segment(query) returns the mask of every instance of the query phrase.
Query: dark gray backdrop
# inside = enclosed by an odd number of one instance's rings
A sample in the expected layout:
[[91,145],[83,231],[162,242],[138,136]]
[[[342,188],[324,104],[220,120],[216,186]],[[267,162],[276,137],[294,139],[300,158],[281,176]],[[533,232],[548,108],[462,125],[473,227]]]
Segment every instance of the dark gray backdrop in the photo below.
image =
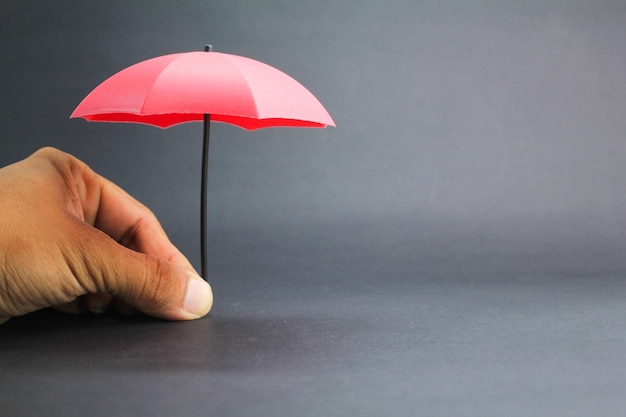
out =
[[623,161],[626,154],[624,104],[626,98],[625,57],[621,50],[626,32],[622,2],[576,1],[491,1],[293,2],[218,1],[146,2],[5,2],[2,6],[2,165],[17,160],[43,145],[53,145],[77,155],[153,208],[179,242],[194,253],[195,242],[185,243],[188,235],[196,237],[201,125],[193,124],[162,131],[147,126],[94,124],[67,118],[85,95],[109,75],[137,61],[172,52],[201,49],[204,43],[213,43],[217,50],[246,55],[269,63],[293,75],[317,95],[336,119],[337,130],[269,130],[250,133],[228,126],[214,125],[210,184],[211,226],[218,227],[333,221],[347,219],[371,222],[395,215],[413,223],[433,221],[490,224],[505,232],[511,223],[559,222],[553,233],[585,227],[615,238],[626,208]]
[[[338,127],[324,130],[273,129],[251,132],[213,123],[209,189],[210,279],[217,293],[213,317],[194,324],[133,323],[129,334],[108,323],[42,316],[13,321],[2,343],[14,363],[1,365],[21,384],[14,390],[42,389],[44,400],[13,396],[12,415],[49,405],[60,414],[71,403],[54,395],[65,387],[76,389],[99,410],[102,392],[82,386],[101,370],[87,359],[94,352],[89,341],[106,337],[121,344],[95,354],[105,367],[130,371],[127,383],[140,393],[105,388],[120,401],[113,411],[155,412],[140,398],[179,380],[192,364],[196,372],[186,383],[188,413],[312,415],[332,414],[411,415],[570,414],[623,410],[625,298],[626,126],[626,3],[615,0],[488,1],[211,1],[3,2],[0,7],[1,166],[22,158],[42,146],[53,145],[79,157],[153,209],[174,241],[197,266],[201,124],[189,124],[164,130],[139,125],[90,123],[67,119],[80,100],[103,79],[130,64],[165,53],[195,50],[210,42],[216,50],[249,56],[282,69],[307,86],[328,108]],[[52,359],[41,379],[28,379],[32,358],[43,354],[23,347],[41,343],[40,321],[73,333],[88,332],[76,356],[66,356],[64,341],[50,337],[44,346]],[[51,382],[78,356],[78,379],[51,391]],[[164,396],[156,403],[164,413],[175,412],[185,401]],[[166,366],[161,386],[145,377]],[[146,327],[157,328],[147,344],[128,334],[145,335]],[[184,344],[187,357],[163,364],[181,348],[174,340]],[[128,343],[135,354],[111,359]],[[213,345],[209,357],[201,346]]]

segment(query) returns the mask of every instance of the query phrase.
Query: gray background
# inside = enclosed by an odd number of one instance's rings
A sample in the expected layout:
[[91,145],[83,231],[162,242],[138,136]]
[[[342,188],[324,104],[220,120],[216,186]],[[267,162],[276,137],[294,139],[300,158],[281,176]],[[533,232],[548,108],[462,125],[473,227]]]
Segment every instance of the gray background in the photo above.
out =
[[106,77],[133,63],[162,54],[199,49],[211,42],[216,50],[249,56],[280,68],[307,86],[326,106],[338,125],[327,130],[276,129],[251,132],[213,123],[209,191],[209,270],[217,301],[210,317],[197,322],[172,324],[142,318],[70,317],[44,312],[11,321],[0,330],[0,415],[85,415],[276,415],[558,415],[623,414],[626,377],[625,195],[626,121],[626,3],[617,0],[525,1],[270,1],[213,1],[3,2],[0,6],[1,166],[19,160],[43,145],[53,145],[79,157],[153,209],[176,244],[198,265],[201,124],[189,124],[164,130],[139,125],[92,123],[67,118],[83,97]]

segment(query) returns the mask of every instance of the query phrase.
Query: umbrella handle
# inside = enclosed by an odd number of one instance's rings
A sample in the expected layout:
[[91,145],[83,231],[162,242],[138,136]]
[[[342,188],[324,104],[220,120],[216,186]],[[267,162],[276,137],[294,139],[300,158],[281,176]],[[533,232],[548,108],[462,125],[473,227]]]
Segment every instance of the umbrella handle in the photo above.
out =
[[209,151],[210,137],[210,115],[205,113],[203,120],[203,148],[202,169],[201,192],[201,202],[200,213],[201,217],[200,221],[201,225],[200,231],[201,231],[200,241],[201,253],[201,276],[208,281],[207,274],[207,199]]
[[[202,168],[201,191],[201,202],[200,215],[201,233],[200,240],[201,258],[201,276],[208,281],[207,274],[207,187],[209,154],[210,124],[210,114],[204,114],[203,123],[203,151]],[[212,45],[206,44],[204,48],[204,52],[212,52]]]

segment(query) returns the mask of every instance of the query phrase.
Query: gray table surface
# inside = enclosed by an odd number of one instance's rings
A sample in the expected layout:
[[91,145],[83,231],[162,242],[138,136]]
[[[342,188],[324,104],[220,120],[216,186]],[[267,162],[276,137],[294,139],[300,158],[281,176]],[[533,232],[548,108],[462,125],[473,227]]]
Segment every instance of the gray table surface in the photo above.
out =
[[155,416],[256,416],[260,415],[335,416],[386,416],[619,415],[624,414],[626,373],[625,345],[626,285],[618,242],[604,242],[592,236],[576,239],[550,238],[545,225],[523,228],[527,233],[489,229],[485,224],[472,227],[432,226],[392,221],[321,226],[287,231],[243,231],[212,249],[216,304],[210,316],[195,322],[169,323],[144,317],[70,316],[48,311],[14,319],[0,328],[0,416],[108,416],[112,415]]

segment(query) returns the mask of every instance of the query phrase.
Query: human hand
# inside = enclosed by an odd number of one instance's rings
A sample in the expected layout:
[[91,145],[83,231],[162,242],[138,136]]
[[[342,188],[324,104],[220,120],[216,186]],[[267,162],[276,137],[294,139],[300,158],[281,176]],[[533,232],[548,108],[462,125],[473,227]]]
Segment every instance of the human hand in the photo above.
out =
[[52,306],[67,311],[76,311],[82,308],[99,313],[112,304],[139,310],[143,313],[170,320],[188,320],[203,317],[211,309],[213,299],[210,286],[200,278],[184,255],[170,242],[155,216],[145,207],[114,184],[95,173],[87,165],[70,155],[52,148],[44,148],[23,161],[0,169],[0,324],[10,318]]

